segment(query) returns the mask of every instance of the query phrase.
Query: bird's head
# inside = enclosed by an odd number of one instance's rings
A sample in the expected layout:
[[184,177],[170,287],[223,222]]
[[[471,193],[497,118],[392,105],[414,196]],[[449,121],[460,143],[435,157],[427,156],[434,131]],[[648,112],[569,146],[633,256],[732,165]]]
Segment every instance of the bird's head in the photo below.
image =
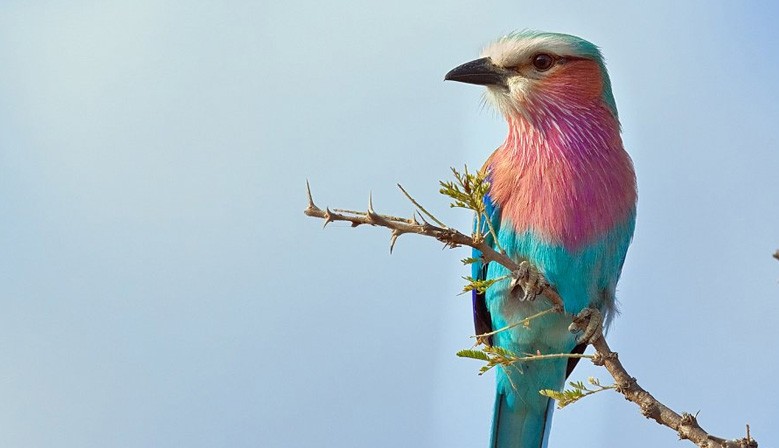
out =
[[617,111],[609,79],[599,48],[587,41],[573,35],[532,31],[523,31],[510,34],[499,39],[485,48],[480,58],[457,67],[446,74],[444,79],[486,86],[488,99],[508,118],[521,116],[531,121],[543,116],[554,115],[554,110],[572,112],[582,108],[591,108],[595,105],[604,107],[617,120]]

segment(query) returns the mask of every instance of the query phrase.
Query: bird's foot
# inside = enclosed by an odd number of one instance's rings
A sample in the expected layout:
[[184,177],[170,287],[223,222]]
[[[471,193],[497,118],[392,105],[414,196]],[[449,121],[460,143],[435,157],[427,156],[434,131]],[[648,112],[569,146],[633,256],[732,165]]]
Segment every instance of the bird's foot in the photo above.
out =
[[529,261],[522,261],[517,270],[511,273],[512,281],[511,279],[510,288],[512,292],[518,287],[522,289],[521,301],[532,301],[548,287],[548,283],[541,273]]
[[573,318],[573,322],[569,327],[569,331],[573,333],[581,332],[582,334],[577,337],[577,343],[580,344],[585,343],[590,345],[603,335],[603,329],[602,325],[603,319],[601,314],[596,308],[585,308]]

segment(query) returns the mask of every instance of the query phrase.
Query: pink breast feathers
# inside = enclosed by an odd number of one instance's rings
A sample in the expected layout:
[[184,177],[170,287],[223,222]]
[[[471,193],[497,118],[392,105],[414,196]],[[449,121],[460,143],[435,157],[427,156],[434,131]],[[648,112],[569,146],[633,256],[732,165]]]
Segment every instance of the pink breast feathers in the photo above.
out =
[[506,141],[486,162],[490,172],[492,200],[502,208],[504,218],[508,220],[517,232],[531,231],[551,244],[561,244],[569,250],[574,251],[592,242],[615,226],[627,219],[634,209],[637,194],[635,176],[630,158],[623,148],[616,119],[604,107],[581,109],[578,114],[564,113],[557,114],[541,123],[531,124],[521,117],[510,120],[510,131]]

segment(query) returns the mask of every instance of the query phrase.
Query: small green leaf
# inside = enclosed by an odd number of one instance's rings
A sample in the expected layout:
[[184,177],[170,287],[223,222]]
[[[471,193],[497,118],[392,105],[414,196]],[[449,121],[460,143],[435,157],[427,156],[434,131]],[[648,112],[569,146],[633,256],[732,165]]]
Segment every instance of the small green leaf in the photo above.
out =
[[549,389],[544,389],[539,391],[540,394],[549,398],[551,398],[558,401],[562,399],[563,399],[563,395],[561,392]]
[[516,354],[513,352],[503,348],[497,346],[489,347],[489,351],[495,354],[496,355],[507,358],[516,357]]
[[487,354],[480,350],[467,349],[461,350],[455,354],[459,357],[469,358],[489,362],[490,358]]
[[483,366],[482,366],[479,371],[479,375],[481,375],[487,372],[495,366],[495,364],[487,364]]
[[475,290],[480,293],[486,293],[487,289],[497,282],[505,279],[506,276],[490,279],[476,279],[470,276],[466,276],[462,278],[469,283],[464,286],[463,291],[464,292]]

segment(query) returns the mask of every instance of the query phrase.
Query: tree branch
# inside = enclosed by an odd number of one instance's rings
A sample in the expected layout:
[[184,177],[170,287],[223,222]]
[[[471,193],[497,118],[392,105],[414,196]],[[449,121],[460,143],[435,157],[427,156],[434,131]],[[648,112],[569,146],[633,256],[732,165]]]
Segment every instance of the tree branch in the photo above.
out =
[[596,365],[604,366],[614,379],[616,383],[616,390],[628,400],[638,405],[645,417],[655,420],[657,423],[677,431],[680,439],[687,439],[702,448],[757,448],[758,444],[750,435],[748,424],[746,437],[740,439],[728,440],[709,434],[699,425],[695,416],[686,412],[680,415],[660,402],[644,389],[638,385],[636,378],[630,376],[619,360],[617,353],[612,352],[601,331],[592,338],[590,343],[596,349],[596,354],[592,361]]
[[[619,360],[617,354],[611,350],[604,338],[602,327],[598,325],[596,330],[589,338],[588,342],[596,351],[595,355],[576,355],[582,358],[590,358],[594,364],[605,367],[615,381],[614,389],[630,401],[638,405],[643,415],[677,432],[680,438],[689,440],[701,448],[757,448],[758,444],[750,435],[749,425],[746,426],[746,438],[728,440],[709,434],[699,425],[695,416],[687,413],[678,414],[657,400],[648,392],[638,385],[637,380],[629,374]],[[468,246],[480,251],[485,262],[497,262],[513,272],[518,272],[523,268],[504,253],[496,251],[485,242],[484,236],[476,231],[471,237],[444,225],[425,210],[403,189],[404,194],[421,210],[418,214],[422,222],[417,221],[416,216],[405,218],[376,214],[370,197],[367,211],[363,212],[340,209],[320,209],[315,204],[307,181],[308,205],[304,212],[307,216],[324,219],[324,225],[336,221],[348,222],[354,227],[365,225],[385,227],[391,231],[391,252],[398,237],[409,232],[435,238],[449,248]],[[486,347],[481,350],[463,350],[457,354],[489,362],[482,369],[482,373],[495,365],[523,361],[543,362],[547,359],[572,356],[568,354],[531,355],[519,358],[498,347]],[[555,312],[563,312],[563,301],[553,286],[544,285],[541,293],[553,303]],[[575,317],[573,328],[575,332],[586,328],[593,314],[599,314],[595,309],[587,318]],[[492,332],[503,331],[525,323],[524,320]],[[438,226],[429,223],[423,218],[423,213],[435,220]],[[779,260],[779,250],[773,256]]]
[[[369,198],[368,210],[364,212],[358,212],[340,209],[336,211],[327,208],[323,210],[315,205],[310,188],[307,181],[308,206],[303,213],[308,216],[324,219],[325,225],[335,221],[349,222],[353,228],[362,225],[368,225],[384,227],[391,230],[390,251],[392,251],[397,240],[401,235],[412,233],[435,238],[443,243],[446,247],[453,248],[461,246],[468,246],[480,251],[485,262],[497,262],[513,272],[522,270],[521,265],[504,254],[496,251],[488,245],[481,235],[473,236],[466,235],[455,229],[444,226],[438,226],[428,223],[420,214],[421,224],[415,217],[409,218],[401,218],[388,215],[377,214],[373,208],[372,198]],[[540,294],[547,297],[560,312],[563,308],[563,300],[552,286],[545,286]]]

